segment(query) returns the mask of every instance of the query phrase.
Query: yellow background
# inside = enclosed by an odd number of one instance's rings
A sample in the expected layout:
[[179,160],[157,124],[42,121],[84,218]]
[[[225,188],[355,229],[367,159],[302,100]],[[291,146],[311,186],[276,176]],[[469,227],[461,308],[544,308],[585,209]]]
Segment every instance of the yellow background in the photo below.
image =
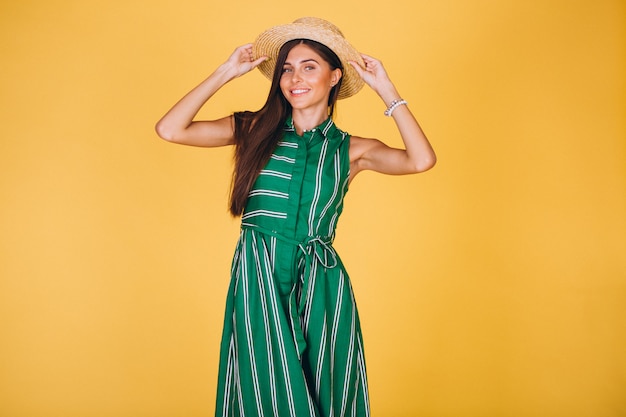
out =
[[[226,213],[231,163],[231,149],[200,149],[169,144],[155,137],[153,124],[183,94],[207,76],[237,45],[252,41],[261,30],[309,14],[333,20],[359,50],[380,58],[432,141],[440,161],[428,174],[393,178],[365,172],[352,184],[335,244],[351,274],[362,318],[374,416],[475,417],[606,417],[626,415],[626,7],[624,1],[479,0],[367,2],[322,0],[316,2],[163,0],[20,0],[0,4],[0,417],[212,416],[225,291],[239,223]],[[339,104],[338,125],[351,133],[400,143],[392,121],[382,115],[385,105],[369,90]],[[202,117],[218,117],[240,109],[257,109],[270,85],[257,71],[226,86],[202,112]]]

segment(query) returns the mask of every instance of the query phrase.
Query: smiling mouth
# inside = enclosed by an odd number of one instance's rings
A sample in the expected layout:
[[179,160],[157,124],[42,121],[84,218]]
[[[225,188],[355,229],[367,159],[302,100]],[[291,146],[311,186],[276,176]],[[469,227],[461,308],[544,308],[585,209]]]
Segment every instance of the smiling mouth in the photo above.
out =
[[295,90],[290,90],[291,94],[294,95],[299,95],[304,94],[310,91],[310,89],[293,89]]

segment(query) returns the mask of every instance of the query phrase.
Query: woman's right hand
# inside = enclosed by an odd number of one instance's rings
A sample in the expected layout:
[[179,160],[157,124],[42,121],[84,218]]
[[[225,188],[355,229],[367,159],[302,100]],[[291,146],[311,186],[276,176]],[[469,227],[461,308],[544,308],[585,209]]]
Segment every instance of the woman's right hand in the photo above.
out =
[[229,58],[223,65],[227,67],[232,75],[233,73],[233,78],[239,77],[249,72],[269,58],[265,56],[260,57],[255,60],[253,55],[252,44],[249,43],[236,48]]
[[160,137],[171,142],[197,146],[212,147],[230,145],[234,143],[234,134],[232,117],[225,117],[215,120],[194,120],[201,107],[223,86],[228,82],[249,72],[268,58],[264,56],[254,60],[252,53],[252,43],[237,47],[230,57],[214,72],[200,84],[187,94],[166,113],[156,125],[156,131]]

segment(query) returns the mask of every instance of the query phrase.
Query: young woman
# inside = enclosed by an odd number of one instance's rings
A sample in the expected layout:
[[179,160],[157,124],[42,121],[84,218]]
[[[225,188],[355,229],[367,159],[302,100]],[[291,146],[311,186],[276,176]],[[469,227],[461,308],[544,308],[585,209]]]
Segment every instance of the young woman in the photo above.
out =
[[[230,202],[231,213],[242,218],[241,234],[234,254],[221,349],[216,416],[289,416],[294,417],[369,416],[369,404],[363,347],[358,315],[348,275],[332,245],[336,225],[350,181],[363,169],[389,174],[408,174],[426,171],[435,164],[435,155],[427,139],[378,60],[358,53],[332,23],[316,18],[301,18],[290,24],[274,27],[262,33],[254,43],[238,47],[227,61],[175,105],[158,123],[156,129],[160,137],[171,142],[204,147],[235,145],[235,164]],[[372,88],[388,107],[384,114],[393,117],[404,142],[404,149],[391,148],[379,140],[347,135],[333,124],[332,116],[336,100],[355,95],[364,83]],[[258,112],[242,112],[216,120],[195,121],[196,113],[224,84],[257,68],[272,80],[267,103]]]

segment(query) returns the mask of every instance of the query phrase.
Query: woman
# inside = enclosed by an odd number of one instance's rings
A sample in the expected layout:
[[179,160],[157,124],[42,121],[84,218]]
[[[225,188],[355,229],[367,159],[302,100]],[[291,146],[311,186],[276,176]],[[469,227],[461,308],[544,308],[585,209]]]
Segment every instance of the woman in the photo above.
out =
[[[317,18],[301,18],[290,24],[274,27],[262,33],[254,43],[238,47],[227,61],[173,107],[156,125],[159,136],[171,142],[206,147],[235,145],[235,165],[230,203],[231,214],[242,217],[242,227],[233,262],[221,348],[216,416],[366,416],[370,414],[362,339],[356,306],[347,273],[331,244],[349,182],[362,170],[371,170],[388,174],[408,174],[426,171],[435,164],[435,155],[427,139],[377,59],[357,53],[333,24]],[[348,135],[333,124],[332,115],[336,100],[356,94],[364,83],[368,84],[388,106],[385,114],[394,118],[405,145],[403,149],[394,149],[377,140]],[[267,101],[259,112],[242,112],[212,121],[194,121],[197,112],[224,84],[256,68],[273,80]]]

